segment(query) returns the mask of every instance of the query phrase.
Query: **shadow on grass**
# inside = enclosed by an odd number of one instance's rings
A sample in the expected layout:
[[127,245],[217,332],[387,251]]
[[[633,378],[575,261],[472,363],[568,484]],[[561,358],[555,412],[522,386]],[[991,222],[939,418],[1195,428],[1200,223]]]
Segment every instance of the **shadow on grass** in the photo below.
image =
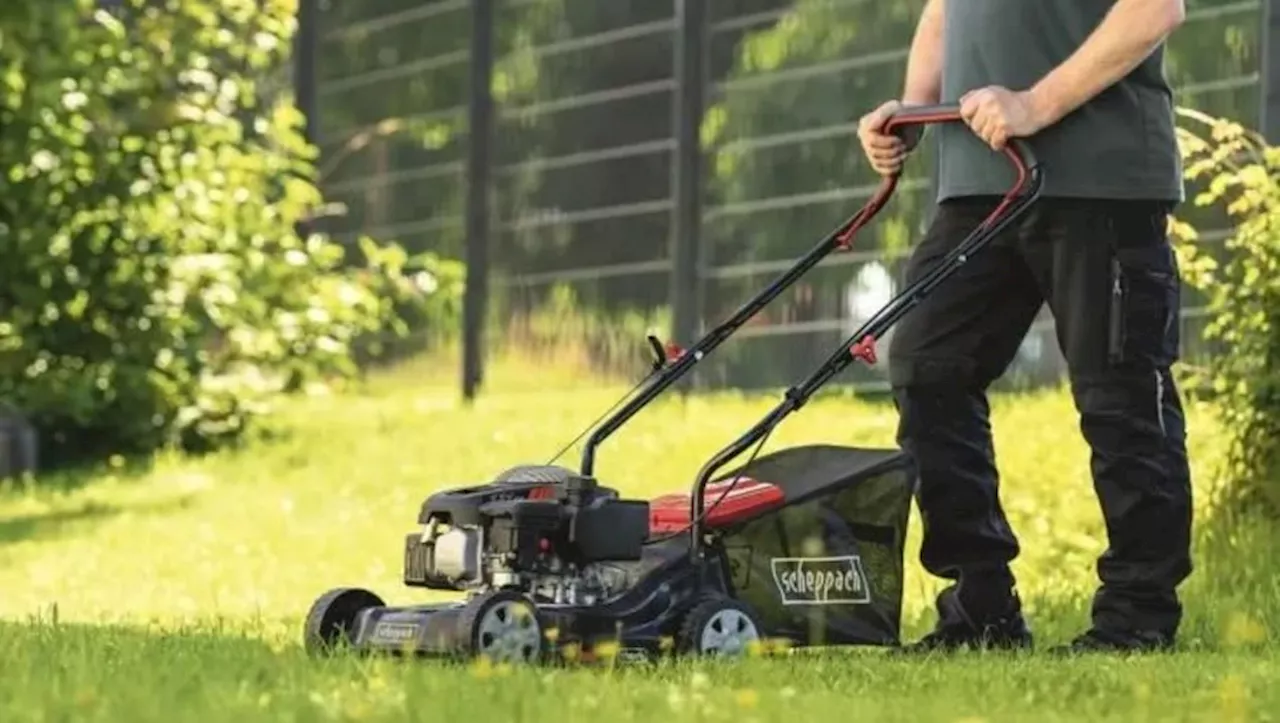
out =
[[17,542],[45,540],[64,535],[71,527],[98,524],[123,514],[144,513],[150,514],[170,512],[188,508],[193,504],[197,495],[192,492],[163,499],[127,505],[110,504],[97,501],[89,501],[73,509],[58,509],[0,519],[0,546]]
[[113,464],[110,458],[95,462],[44,463],[40,472],[21,479],[10,479],[0,480],[0,496],[10,496],[29,492],[63,494],[80,490],[109,477],[128,482],[133,482],[144,478],[154,470],[155,462],[153,455],[131,457],[118,457]]
[[[170,450],[161,449],[148,453],[115,454],[103,453],[92,456],[60,457],[56,455],[49,455],[42,459],[39,472],[20,478],[0,479],[0,498],[29,492],[55,494],[66,494],[90,487],[107,478],[126,483],[141,481],[155,472],[157,459]],[[297,440],[301,434],[298,429],[279,417],[267,416],[256,420],[250,430],[239,438],[201,447],[191,446],[176,450],[189,462],[198,462],[219,453],[260,453],[264,446],[281,445]]]

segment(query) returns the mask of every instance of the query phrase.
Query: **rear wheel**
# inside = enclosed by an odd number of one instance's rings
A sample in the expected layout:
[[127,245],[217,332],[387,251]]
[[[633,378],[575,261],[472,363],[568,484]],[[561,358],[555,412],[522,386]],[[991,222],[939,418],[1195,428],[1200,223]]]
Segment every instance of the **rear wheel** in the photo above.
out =
[[746,655],[751,648],[763,640],[763,626],[754,612],[743,602],[725,597],[716,596],[704,599],[693,607],[685,617],[678,638],[680,651],[697,656],[736,657]]
[[317,599],[311,608],[305,622],[304,648],[311,655],[324,655],[354,643],[355,624],[361,612],[370,608],[385,606],[385,602],[373,592],[357,588],[340,588],[329,591]]

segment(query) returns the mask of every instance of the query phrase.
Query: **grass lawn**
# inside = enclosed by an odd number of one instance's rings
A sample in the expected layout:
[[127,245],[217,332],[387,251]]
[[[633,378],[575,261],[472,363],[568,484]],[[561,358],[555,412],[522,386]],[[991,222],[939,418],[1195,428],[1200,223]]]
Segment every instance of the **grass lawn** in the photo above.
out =
[[[143,467],[121,464],[92,474],[54,476],[31,488],[9,487],[0,499],[0,721],[308,721],[341,720],[645,721],[1280,720],[1280,536],[1257,522],[1224,520],[1211,506],[1222,440],[1207,409],[1191,409],[1191,445],[1198,492],[1197,571],[1183,589],[1188,610],[1181,652],[1148,658],[1057,660],[1044,655],[967,655],[948,660],[896,661],[872,651],[836,651],[733,663],[520,670],[352,659],[310,661],[300,652],[300,621],[314,597],[331,586],[369,586],[394,604],[425,597],[400,585],[400,545],[424,496],[441,487],[475,481],[517,462],[543,461],[611,402],[620,389],[576,382],[574,372],[513,364],[495,368],[488,395],[470,410],[457,404],[453,371],[423,366],[377,377],[358,392],[299,400],[282,410],[282,436],[239,452],[198,459],[163,457]],[[1102,528],[1070,399],[1063,393],[997,398],[995,426],[1007,507],[1025,547],[1016,567],[1033,624],[1044,646],[1065,640],[1085,626]],[[599,475],[628,493],[649,496],[686,487],[704,459],[764,413],[779,397],[722,396],[664,401],[639,417],[601,450]],[[896,420],[890,407],[830,397],[813,403],[779,429],[770,448],[815,441],[862,445],[891,444]],[[905,623],[910,637],[927,629],[935,583],[922,574],[915,559],[919,531],[914,524],[909,551]]]

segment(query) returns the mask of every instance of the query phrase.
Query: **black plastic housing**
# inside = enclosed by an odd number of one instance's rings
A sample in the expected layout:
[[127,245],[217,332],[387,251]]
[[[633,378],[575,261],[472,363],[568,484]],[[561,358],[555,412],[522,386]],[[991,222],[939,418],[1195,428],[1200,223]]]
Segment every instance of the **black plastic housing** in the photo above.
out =
[[[432,493],[423,503],[418,518],[420,525],[433,521],[452,526],[481,528],[486,554],[508,555],[509,564],[519,572],[547,573],[553,559],[575,565],[606,561],[632,561],[640,559],[649,533],[649,501],[620,499],[616,490],[600,486],[592,477],[572,476],[559,483],[535,482],[499,482]],[[403,579],[406,586],[442,589],[455,589],[448,581],[435,578],[431,573],[434,568],[430,546],[422,542],[420,533],[406,536]]]
[[644,544],[649,534],[649,519],[650,507],[648,501],[604,499],[597,499],[586,507],[577,510],[570,523],[569,540],[572,553],[576,562],[585,563],[601,561],[627,561],[638,560],[642,557]]
[[481,514],[489,520],[486,537],[486,552],[496,554],[507,554],[512,556],[511,563],[515,569],[523,571],[541,571],[540,558],[554,548],[565,524],[563,504],[553,500],[506,500],[487,504],[481,507]]

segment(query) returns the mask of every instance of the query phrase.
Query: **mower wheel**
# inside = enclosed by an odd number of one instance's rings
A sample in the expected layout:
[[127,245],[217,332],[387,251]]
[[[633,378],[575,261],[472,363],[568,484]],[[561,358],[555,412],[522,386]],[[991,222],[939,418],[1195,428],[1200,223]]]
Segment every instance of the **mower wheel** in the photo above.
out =
[[564,467],[549,465],[519,465],[506,470],[497,476],[493,482],[563,484],[576,473]]
[[458,634],[465,647],[463,652],[470,657],[485,658],[494,663],[522,664],[541,662],[545,652],[545,633],[537,606],[525,596],[510,590],[494,590],[476,595],[466,603],[458,619]]
[[325,593],[314,602],[305,621],[304,648],[311,655],[322,655],[354,643],[353,636],[356,619],[362,611],[370,608],[385,606],[384,601],[372,591],[356,588],[338,588]]
[[710,596],[698,602],[685,616],[677,639],[679,650],[686,654],[701,656],[734,657],[745,655],[753,644],[757,644],[764,639],[763,625],[752,609],[743,602],[723,596]]

